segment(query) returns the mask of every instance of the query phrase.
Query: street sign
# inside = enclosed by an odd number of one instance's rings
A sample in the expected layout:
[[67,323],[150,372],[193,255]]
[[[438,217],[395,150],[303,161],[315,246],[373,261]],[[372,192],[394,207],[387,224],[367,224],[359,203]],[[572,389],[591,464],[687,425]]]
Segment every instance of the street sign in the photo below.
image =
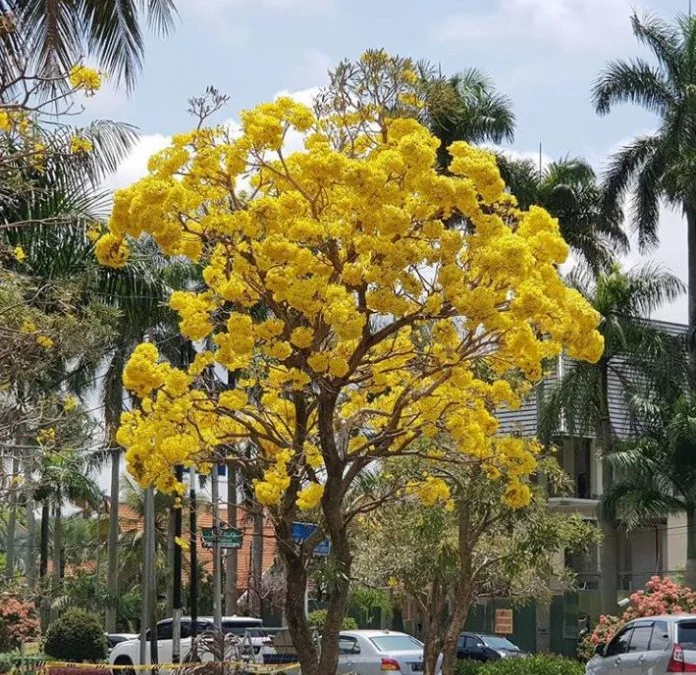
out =
[[[316,531],[318,526],[314,524],[302,522],[293,522],[291,526],[291,534],[294,541],[299,544],[305,541]],[[325,539],[318,543],[314,550],[313,555],[317,557],[328,557],[330,550],[330,541]]]
[[507,635],[513,634],[513,613],[512,609],[496,609],[495,614],[495,626],[494,631],[496,634]]
[[[241,548],[242,544],[243,534],[241,530],[231,527],[218,527],[219,546],[224,549],[237,548]],[[213,527],[205,527],[201,529],[202,542],[203,548],[213,548]]]

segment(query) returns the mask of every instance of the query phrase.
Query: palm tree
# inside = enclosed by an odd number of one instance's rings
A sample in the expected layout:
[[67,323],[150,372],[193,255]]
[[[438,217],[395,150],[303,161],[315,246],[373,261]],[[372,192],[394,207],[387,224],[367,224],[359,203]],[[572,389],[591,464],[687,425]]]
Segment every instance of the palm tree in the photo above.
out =
[[[602,317],[599,329],[605,339],[605,351],[597,363],[575,362],[544,402],[541,418],[541,437],[548,442],[564,420],[569,434],[594,434],[601,458],[611,453],[615,439],[609,407],[609,378],[618,380],[623,385],[626,405],[631,401],[631,382],[640,379],[659,390],[666,382],[684,383],[685,365],[682,358],[683,350],[681,343],[648,321],[651,314],[664,303],[671,301],[684,292],[684,285],[677,277],[652,264],[623,273],[617,266],[609,274],[601,273],[595,278],[580,272],[571,275],[570,281],[587,298]],[[614,521],[602,516],[600,522],[604,537],[601,552],[601,569],[616,570],[616,534]],[[617,587],[615,574],[606,573],[601,576],[603,604],[606,612],[615,611]],[[612,481],[609,462],[603,462],[603,485],[608,486]]]
[[3,53],[20,50],[33,56],[39,74],[49,76],[57,70],[65,72],[86,55],[95,60],[114,77],[131,89],[142,64],[144,49],[143,21],[160,34],[169,34],[173,27],[176,10],[173,0],[87,0],[47,2],[43,0],[0,0],[0,16],[9,17],[14,29],[2,32]]
[[602,499],[602,509],[608,517],[619,518],[630,528],[649,524],[667,516],[686,514],[687,524],[687,553],[685,579],[687,586],[696,587],[696,401],[692,394],[681,398],[671,405],[657,399],[652,401],[652,413],[645,420],[642,438],[619,445],[606,457],[617,478],[608,488]]
[[[692,335],[696,326],[696,183],[694,170],[696,166],[696,108],[693,104],[696,81],[696,17],[679,16],[672,25],[649,15],[640,18],[634,14],[631,19],[634,34],[638,40],[649,48],[656,59],[656,64],[640,58],[610,62],[600,75],[593,88],[594,105],[599,114],[608,114],[615,104],[627,102],[640,105],[658,116],[659,126],[654,133],[639,136],[619,150],[611,159],[605,179],[607,204],[613,209],[629,193],[632,199],[632,219],[641,249],[646,250],[658,244],[659,206],[663,199],[671,206],[681,209],[687,219],[688,233],[687,244],[689,325]],[[696,367],[696,342],[692,339],[690,349],[692,368]]]
[[605,209],[604,189],[598,184],[595,172],[588,162],[582,158],[563,158],[541,169],[530,159],[513,159],[501,153],[498,157],[501,174],[509,190],[517,199],[521,208],[526,209],[533,205],[542,206],[559,220],[561,234],[575,256],[595,274],[609,269],[615,260],[615,254],[628,251],[628,241],[622,229],[622,212],[618,205],[610,211]]
[[473,144],[491,142],[496,144],[514,139],[515,121],[511,100],[496,90],[490,78],[475,68],[468,69],[449,78],[436,76],[432,67],[427,64],[420,64],[421,72],[426,82],[426,98],[425,121],[431,131],[441,142],[438,152],[438,163],[441,170],[446,171],[451,159],[447,148],[455,141],[466,141]]

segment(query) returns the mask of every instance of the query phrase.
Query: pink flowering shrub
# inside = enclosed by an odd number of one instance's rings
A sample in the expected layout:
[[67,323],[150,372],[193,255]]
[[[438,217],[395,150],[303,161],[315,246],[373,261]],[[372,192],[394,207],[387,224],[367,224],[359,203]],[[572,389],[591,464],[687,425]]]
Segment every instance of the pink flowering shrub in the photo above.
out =
[[696,592],[685,586],[677,584],[667,577],[663,578],[654,575],[648,582],[644,590],[639,590],[631,595],[629,604],[621,617],[611,616],[601,616],[599,622],[595,628],[583,641],[580,648],[580,655],[585,658],[590,658],[598,644],[607,644],[624,624],[631,620],[642,617],[669,614],[696,613]]
[[36,616],[34,604],[30,602],[25,602],[13,594],[1,594],[0,599],[0,652],[8,652],[19,648],[23,641],[38,637],[40,633],[39,622]]

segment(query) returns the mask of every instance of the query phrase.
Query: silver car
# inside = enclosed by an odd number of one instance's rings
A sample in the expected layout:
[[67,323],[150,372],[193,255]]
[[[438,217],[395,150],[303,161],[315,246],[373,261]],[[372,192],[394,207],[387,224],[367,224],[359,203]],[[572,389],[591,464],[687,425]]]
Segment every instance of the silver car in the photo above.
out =
[[423,672],[423,644],[415,638],[405,633],[383,630],[356,630],[341,632],[339,638],[339,662],[337,674],[342,675],[353,673],[360,675],[384,675],[385,671],[392,675],[411,675]]
[[595,655],[586,666],[586,675],[665,675],[669,673],[696,672],[696,615],[664,615],[637,619],[628,623],[614,637],[608,645],[599,645]]

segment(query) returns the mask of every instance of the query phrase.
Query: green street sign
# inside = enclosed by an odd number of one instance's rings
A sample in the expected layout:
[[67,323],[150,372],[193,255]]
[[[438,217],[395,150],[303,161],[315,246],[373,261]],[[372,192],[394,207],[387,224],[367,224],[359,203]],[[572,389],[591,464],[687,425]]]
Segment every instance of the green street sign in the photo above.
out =
[[[218,540],[220,548],[241,548],[243,535],[242,531],[236,528],[230,527],[220,527],[218,530]],[[202,544],[204,548],[213,548],[213,527],[207,528],[201,528]]]

